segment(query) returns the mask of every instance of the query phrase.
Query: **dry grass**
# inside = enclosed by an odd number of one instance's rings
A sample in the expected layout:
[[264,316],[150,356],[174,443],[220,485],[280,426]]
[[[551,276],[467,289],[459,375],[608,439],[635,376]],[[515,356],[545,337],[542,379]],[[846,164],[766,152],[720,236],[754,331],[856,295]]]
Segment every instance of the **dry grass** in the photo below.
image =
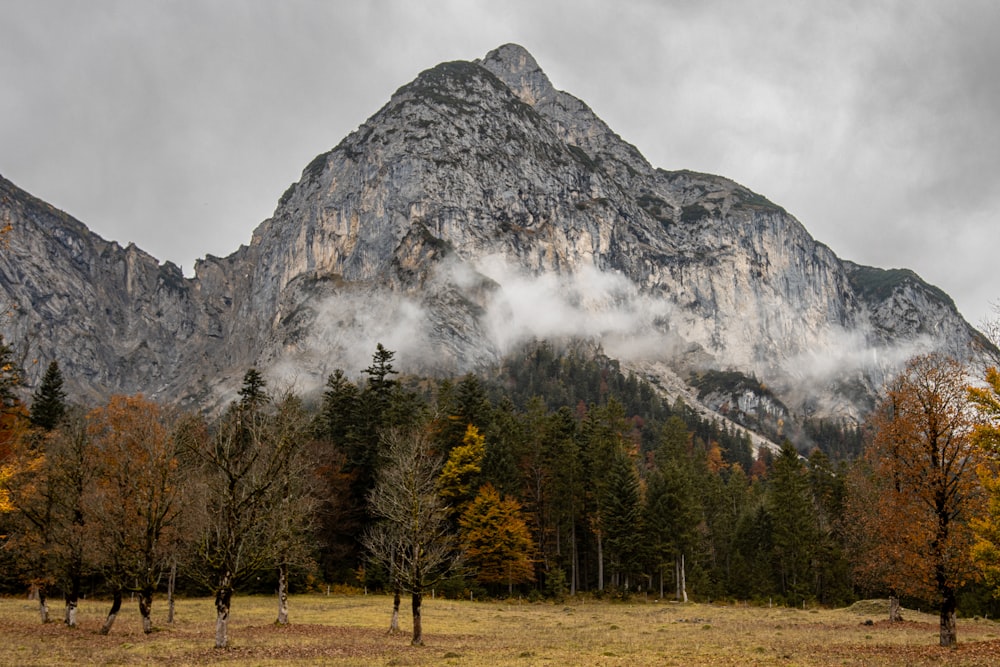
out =
[[[143,635],[135,603],[127,603],[109,637],[97,634],[107,607],[105,602],[83,601],[77,630],[57,622],[40,625],[35,604],[22,599],[0,599],[0,665],[108,664],[202,665],[224,663],[244,665],[522,665],[877,665],[926,665],[985,666],[1000,662],[1000,626],[991,621],[964,619],[959,622],[960,646],[955,650],[938,649],[936,616],[906,611],[906,622],[891,626],[881,620],[866,626],[865,620],[880,618],[879,606],[837,610],[817,610],[645,602],[627,603],[580,601],[560,605],[426,600],[424,607],[425,647],[410,647],[408,633],[386,636],[391,600],[382,596],[312,596],[291,598],[291,626],[275,626],[276,604],[272,598],[238,596],[234,599],[229,650],[214,650],[214,608],[210,599],[181,600],[177,606],[176,623],[167,626],[162,599],[154,604],[155,633]],[[400,621],[408,629],[409,613],[406,607]]]

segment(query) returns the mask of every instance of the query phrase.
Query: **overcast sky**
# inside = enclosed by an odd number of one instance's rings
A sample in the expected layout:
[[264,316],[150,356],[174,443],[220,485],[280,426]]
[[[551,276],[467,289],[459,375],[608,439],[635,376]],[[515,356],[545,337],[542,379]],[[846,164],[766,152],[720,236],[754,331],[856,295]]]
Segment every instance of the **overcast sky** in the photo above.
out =
[[1000,295],[1000,1],[920,0],[881,1],[531,0],[226,1],[0,0],[0,175],[79,219],[107,239],[136,244],[159,259],[179,263],[189,275],[196,257],[230,254],[271,214],[281,194],[314,156],[329,149],[381,107],[396,89],[439,61],[477,59],[501,44],[513,41],[529,49],[556,87],[577,96],[659,168],[701,170],[730,177],[783,206],[842,258],[884,268],[907,267],[951,294],[968,321],[980,325]]

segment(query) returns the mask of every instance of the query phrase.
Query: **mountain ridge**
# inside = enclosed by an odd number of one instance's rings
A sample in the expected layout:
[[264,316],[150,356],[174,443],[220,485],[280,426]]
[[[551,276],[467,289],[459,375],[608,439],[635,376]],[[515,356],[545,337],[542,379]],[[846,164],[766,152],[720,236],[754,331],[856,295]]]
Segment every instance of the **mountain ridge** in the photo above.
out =
[[229,400],[244,369],[259,365],[280,382],[315,389],[334,368],[362,369],[376,342],[383,342],[416,372],[459,373],[495,364],[516,342],[534,338],[591,338],[636,372],[658,375],[675,394],[684,390],[692,373],[714,368],[760,378],[792,412],[858,419],[866,408],[836,388],[851,385],[872,394],[908,354],[935,349],[966,358],[997,358],[996,350],[961,318],[949,296],[914,275],[864,267],[840,259],[780,206],[723,176],[657,169],[575,97],[556,90],[528,51],[508,43],[476,61],[452,61],[423,71],[337,146],[312,160],[245,244],[225,258],[207,256],[196,263],[193,278],[137,249],[105,241],[71,218],[4,181],[2,207],[15,230],[0,261],[2,295],[20,307],[2,329],[7,339],[28,347],[23,358],[58,358],[71,387],[92,400],[112,392],[137,392],[196,406]]

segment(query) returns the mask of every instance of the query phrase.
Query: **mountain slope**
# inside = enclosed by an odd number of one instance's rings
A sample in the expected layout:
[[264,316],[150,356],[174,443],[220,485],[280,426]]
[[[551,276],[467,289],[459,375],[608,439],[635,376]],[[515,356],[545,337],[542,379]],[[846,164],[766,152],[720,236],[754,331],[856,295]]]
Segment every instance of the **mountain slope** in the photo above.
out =
[[[310,390],[338,366],[353,372],[365,366],[378,340],[395,350],[406,371],[461,373],[494,363],[523,340],[580,337],[599,340],[609,354],[679,393],[690,375],[714,368],[756,377],[793,413],[858,417],[885,376],[914,351],[939,349],[960,357],[996,354],[958,314],[949,298],[910,274],[889,276],[841,260],[780,207],[722,176],[656,169],[579,100],[554,88],[528,52],[507,44],[478,61],[445,63],[423,72],[338,146],[312,160],[247,244],[225,259],[210,257],[197,263],[193,280],[137,250],[102,241],[76,222],[5,183],[2,210],[14,226],[11,248],[0,260],[0,287],[20,307],[3,332],[11,340],[29,341],[35,356],[57,358],[88,395],[136,390],[201,403],[226,401],[243,370],[252,364],[265,368],[277,380]],[[51,304],[63,302],[89,306],[65,312]]]

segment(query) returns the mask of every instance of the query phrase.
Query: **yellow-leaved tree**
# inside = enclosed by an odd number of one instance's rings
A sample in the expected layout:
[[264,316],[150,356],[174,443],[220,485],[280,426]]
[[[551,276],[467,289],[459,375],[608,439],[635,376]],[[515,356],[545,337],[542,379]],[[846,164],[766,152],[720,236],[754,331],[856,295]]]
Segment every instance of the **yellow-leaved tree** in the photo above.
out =
[[980,480],[988,498],[986,511],[971,521],[976,537],[972,552],[974,558],[981,568],[987,581],[994,589],[996,594],[1000,594],[1000,370],[992,366],[985,374],[986,385],[969,387],[969,398],[976,410],[978,418],[972,433],[972,441],[983,453],[984,459],[977,468]]
[[439,495],[449,507],[453,517],[460,515],[472,500],[476,482],[481,472],[482,462],[485,455],[485,439],[474,425],[468,424],[462,443],[452,449],[442,469],[437,482]]
[[466,563],[475,568],[478,582],[488,586],[506,585],[509,595],[513,593],[513,585],[534,581],[534,569],[532,556],[533,542],[530,531],[521,513],[521,506],[515,499],[502,497],[492,485],[487,484],[481,488],[477,496],[464,512],[460,520],[462,547]]

